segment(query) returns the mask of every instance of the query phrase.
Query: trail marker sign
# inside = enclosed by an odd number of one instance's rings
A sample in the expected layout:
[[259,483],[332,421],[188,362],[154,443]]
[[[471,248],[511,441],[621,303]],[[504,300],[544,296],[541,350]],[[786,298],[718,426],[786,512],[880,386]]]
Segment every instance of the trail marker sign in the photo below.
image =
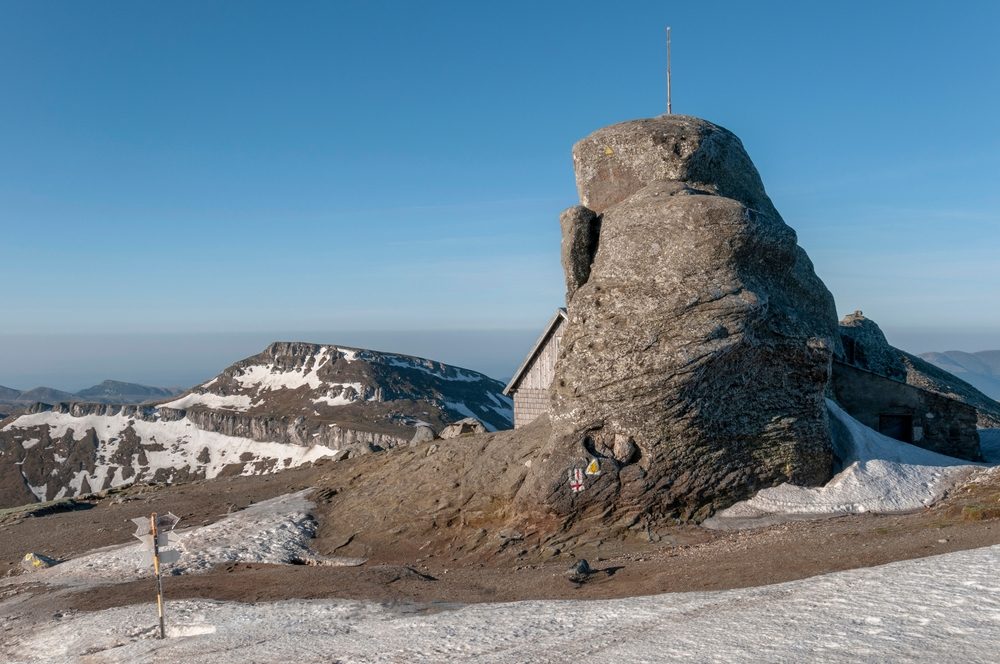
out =
[[160,515],[154,513],[147,517],[142,517],[131,519],[138,526],[134,536],[142,542],[150,553],[156,581],[157,599],[160,633],[159,639],[165,638],[165,630],[163,600],[162,581],[160,565],[179,561],[181,550],[176,546],[180,544],[180,537],[172,531],[180,519],[171,513]]

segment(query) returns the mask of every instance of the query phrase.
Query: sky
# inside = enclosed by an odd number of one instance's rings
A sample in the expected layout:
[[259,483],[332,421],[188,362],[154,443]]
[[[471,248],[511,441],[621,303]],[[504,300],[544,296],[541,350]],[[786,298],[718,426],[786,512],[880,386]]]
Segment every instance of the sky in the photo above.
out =
[[664,25],[673,26],[673,111],[705,117],[739,134],[764,179],[768,192],[836,298],[839,314],[861,309],[882,326],[893,343],[913,352],[1000,348],[1000,186],[1000,3],[990,2],[503,2],[38,2],[0,0],[0,386],[78,389],[106,378],[175,385],[193,385],[276,339],[345,343],[428,356],[507,378],[562,298],[558,213],[577,201],[570,152],[573,142],[610,123],[664,112]]

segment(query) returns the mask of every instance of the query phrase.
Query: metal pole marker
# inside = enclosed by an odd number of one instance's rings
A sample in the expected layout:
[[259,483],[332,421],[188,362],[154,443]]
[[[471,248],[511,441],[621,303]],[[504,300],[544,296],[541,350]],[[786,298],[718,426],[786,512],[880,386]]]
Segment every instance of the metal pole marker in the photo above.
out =
[[181,550],[176,546],[180,544],[180,536],[172,531],[180,519],[171,513],[159,516],[154,512],[148,517],[142,517],[131,519],[138,526],[134,536],[145,544],[151,555],[156,583],[157,604],[159,621],[159,639],[165,638],[165,629],[163,595],[162,588],[161,565],[177,562],[180,558]]

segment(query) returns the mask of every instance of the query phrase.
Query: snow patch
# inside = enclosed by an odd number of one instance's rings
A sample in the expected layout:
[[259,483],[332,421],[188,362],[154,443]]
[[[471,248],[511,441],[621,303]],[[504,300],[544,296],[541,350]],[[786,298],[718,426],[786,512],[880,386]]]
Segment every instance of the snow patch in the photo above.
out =
[[317,373],[318,368],[328,360],[328,349],[324,346],[313,359],[311,366],[305,366],[291,370],[278,369],[274,364],[254,365],[242,368],[238,374],[234,375],[233,379],[245,388],[254,388],[258,391],[270,391],[282,389],[297,389],[307,385],[310,389],[316,389],[322,385],[322,381]]
[[355,349],[343,348],[339,347],[335,347],[334,350],[339,353],[347,363],[351,363],[357,360],[359,355],[359,350]]
[[27,487],[40,503],[46,501],[48,487],[47,484],[37,486],[31,485],[26,476],[22,470],[21,473]]
[[21,443],[22,448],[26,450],[30,449],[40,443],[40,439],[32,438],[33,439],[22,440]]
[[196,406],[203,406],[216,409],[226,409],[240,411],[247,411],[251,406],[251,397],[247,395],[220,395],[212,393],[192,393],[176,400],[166,403],[159,406],[181,410]]
[[[317,398],[312,401],[315,403],[323,403],[332,406],[346,405],[362,399],[363,389],[362,383],[335,383],[330,385],[326,395]],[[347,390],[348,389],[353,389],[353,394]],[[332,396],[331,393],[336,391],[338,393]]]
[[[182,554],[176,563],[164,566],[168,574],[188,574],[204,572],[219,563],[246,562],[284,564],[316,557],[309,551],[308,542],[315,532],[315,522],[308,512],[315,506],[308,499],[311,488],[257,503],[206,526],[189,529],[180,528]],[[144,545],[137,541],[127,544],[102,548],[33,574],[32,580],[54,585],[86,585],[123,582],[149,577],[151,563]],[[162,511],[170,508],[165,504]]]
[[403,356],[387,354],[383,356],[384,363],[392,366],[417,370],[439,379],[444,380],[463,382],[477,382],[483,380],[484,376],[463,371],[459,369],[455,369],[455,375],[448,375],[434,369],[437,364],[429,360],[422,360],[415,358],[407,358]]

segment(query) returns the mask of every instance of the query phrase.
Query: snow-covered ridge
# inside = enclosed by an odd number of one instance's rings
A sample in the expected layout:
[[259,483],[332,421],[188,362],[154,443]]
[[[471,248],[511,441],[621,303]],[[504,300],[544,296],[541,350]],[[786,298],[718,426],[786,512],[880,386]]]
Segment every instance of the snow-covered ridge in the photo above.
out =
[[394,403],[401,403],[403,409],[414,410],[413,402],[424,401],[439,414],[438,428],[464,416],[479,419],[491,431],[511,427],[513,419],[512,401],[502,393],[503,384],[482,374],[422,358],[336,345],[323,345],[300,342],[276,342],[261,353],[233,365],[214,378],[194,388],[188,393],[159,405],[177,409],[208,409],[238,413],[269,413],[336,418],[344,407],[354,408],[367,403],[387,404],[386,421],[401,422],[406,416],[434,423],[435,412],[394,412]]

